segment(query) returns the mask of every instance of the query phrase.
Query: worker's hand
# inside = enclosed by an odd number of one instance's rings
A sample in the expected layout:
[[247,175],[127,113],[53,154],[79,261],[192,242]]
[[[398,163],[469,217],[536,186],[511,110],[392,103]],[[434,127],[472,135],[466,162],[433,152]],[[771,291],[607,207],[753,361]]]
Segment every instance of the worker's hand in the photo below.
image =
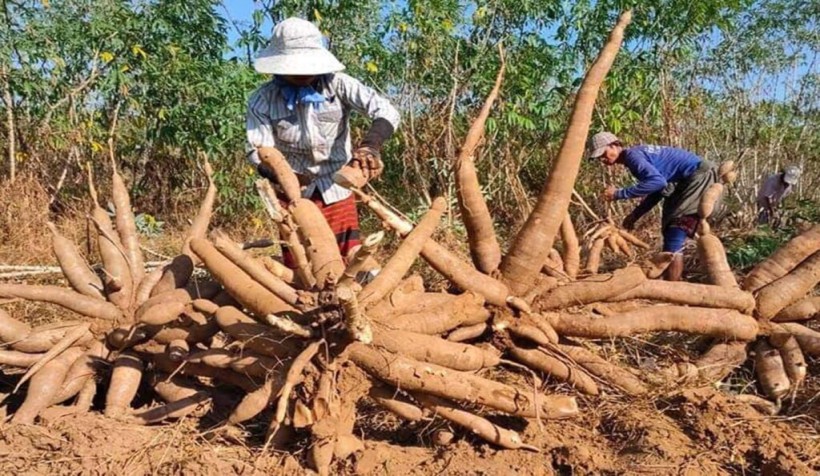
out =
[[615,200],[615,195],[617,191],[617,188],[611,185],[609,185],[604,191],[602,195],[604,200],[608,201],[612,201]]
[[382,174],[384,167],[379,151],[370,147],[360,147],[353,151],[353,158],[351,162],[352,166],[361,170],[368,181],[374,180]]

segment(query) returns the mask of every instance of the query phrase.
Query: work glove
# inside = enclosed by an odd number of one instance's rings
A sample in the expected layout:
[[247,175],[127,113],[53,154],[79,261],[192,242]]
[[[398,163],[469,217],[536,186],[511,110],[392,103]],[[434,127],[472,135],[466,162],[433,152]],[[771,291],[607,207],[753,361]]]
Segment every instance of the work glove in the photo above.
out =
[[360,169],[368,182],[377,178],[382,174],[384,167],[379,151],[373,148],[364,146],[366,147],[360,147],[353,151],[353,157],[351,161],[351,166]]

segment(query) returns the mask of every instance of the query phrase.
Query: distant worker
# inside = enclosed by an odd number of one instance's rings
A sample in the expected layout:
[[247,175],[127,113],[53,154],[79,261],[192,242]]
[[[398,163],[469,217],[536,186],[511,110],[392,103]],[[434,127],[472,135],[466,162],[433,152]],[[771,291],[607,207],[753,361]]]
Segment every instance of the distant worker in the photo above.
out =
[[801,171],[797,166],[786,166],[783,172],[770,175],[766,179],[762,184],[758,192],[757,199],[758,213],[758,224],[761,225],[769,224],[776,221],[778,210],[783,199],[791,194],[800,177]]
[[599,132],[592,137],[588,146],[589,159],[597,159],[606,166],[624,165],[638,181],[634,186],[618,189],[610,184],[603,193],[603,198],[608,201],[642,198],[642,200],[624,220],[622,226],[628,230],[633,229],[636,222],[662,200],[664,200],[662,218],[663,251],[674,253],[674,258],[665,275],[666,280],[677,281],[682,279],[684,267],[682,251],[687,237],[693,237],[699,222],[698,207],[701,197],[708,187],[719,180],[718,168],[714,163],[707,161],[688,151],[677,148],[652,145],[639,145],[626,148],[618,137],[609,132]]
[[[323,36],[317,27],[306,20],[289,18],[276,25],[269,46],[258,54],[254,62],[255,69],[261,73],[272,74],[273,78],[255,91],[249,99],[246,121],[249,160],[261,175],[275,182],[275,176],[260,160],[257,149],[261,147],[274,147],[281,152],[297,176],[302,187],[302,197],[311,199],[319,207],[334,233],[342,256],[346,258],[360,245],[358,216],[355,200],[350,190],[334,183],[333,175],[348,163],[362,170],[364,177],[371,180],[382,174],[381,148],[399,126],[399,112],[383,97],[357,80],[340,72],[346,67],[325,47]],[[351,144],[349,118],[353,110],[373,120],[369,129],[355,148]],[[286,249],[282,252],[286,267],[295,268],[293,257]]]

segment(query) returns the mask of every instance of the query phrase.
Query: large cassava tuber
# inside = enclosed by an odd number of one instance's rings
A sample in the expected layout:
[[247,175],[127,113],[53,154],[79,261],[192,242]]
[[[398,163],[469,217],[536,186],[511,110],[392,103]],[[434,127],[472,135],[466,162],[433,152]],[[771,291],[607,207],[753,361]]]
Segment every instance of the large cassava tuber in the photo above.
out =
[[513,293],[519,295],[526,294],[527,290],[534,285],[536,278],[545,262],[561,223],[567,212],[571,195],[580,166],[598,92],[621,46],[625,29],[632,19],[632,12],[628,10],[622,13],[595,61],[586,74],[577,95],[561,146],[545,185],[526,223],[516,236],[509,251],[502,260],[501,270]]
[[799,264],[816,252],[820,250],[820,224],[815,224],[808,230],[792,239],[788,243],[777,250],[768,258],[757,265],[744,279],[743,288],[749,292],[753,292],[786,275]]
[[673,331],[733,340],[749,341],[754,340],[758,333],[758,325],[754,318],[730,309],[718,309],[676,306],[652,306],[608,317],[600,318],[578,315],[558,314],[552,315],[551,323],[559,334],[567,336],[591,338],[603,338],[620,337],[662,331]]
[[783,309],[799,300],[820,282],[820,250],[802,262],[786,275],[759,290],[757,296],[757,306],[755,313],[760,319],[770,319]]

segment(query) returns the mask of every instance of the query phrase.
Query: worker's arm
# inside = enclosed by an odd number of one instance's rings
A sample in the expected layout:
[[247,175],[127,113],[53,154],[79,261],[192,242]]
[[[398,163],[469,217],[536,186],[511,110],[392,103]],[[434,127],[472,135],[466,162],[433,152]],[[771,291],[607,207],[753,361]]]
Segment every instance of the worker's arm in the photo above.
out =
[[261,147],[276,147],[271,120],[268,113],[270,106],[268,99],[270,92],[268,83],[256,90],[249,99],[246,115],[246,160],[257,169],[258,173],[264,177],[272,181],[276,180],[273,172],[266,167],[261,161],[258,155],[257,149]]
[[657,192],[650,195],[646,196],[624,220],[622,225],[625,229],[630,230],[634,227],[635,223],[659,203],[663,198],[662,192]]
[[631,173],[638,181],[638,183],[630,187],[620,189],[616,191],[614,196],[615,200],[619,200],[630,199],[640,197],[647,197],[663,190],[667,185],[667,180],[649,161],[643,151],[637,150],[629,149],[624,152],[623,164],[629,169]]

